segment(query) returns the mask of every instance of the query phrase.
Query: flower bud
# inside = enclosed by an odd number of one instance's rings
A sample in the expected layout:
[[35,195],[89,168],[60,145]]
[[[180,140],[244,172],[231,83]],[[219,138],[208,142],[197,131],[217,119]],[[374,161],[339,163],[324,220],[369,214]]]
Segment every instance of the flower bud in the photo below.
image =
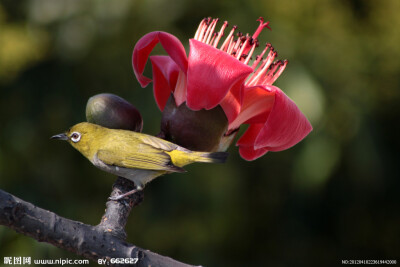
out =
[[228,126],[228,120],[220,105],[210,110],[201,109],[203,110],[194,111],[188,108],[185,103],[182,104],[177,108],[173,95],[171,95],[163,111],[161,123],[161,132],[159,136],[186,148],[197,151],[210,151],[208,152],[218,151],[221,139],[226,131]]
[[134,106],[124,99],[116,95],[107,93],[103,93],[91,97],[88,101],[86,108],[86,117],[88,122],[100,125],[108,128],[117,129],[121,129],[130,130],[138,132],[141,132],[143,124],[142,117],[140,113]]

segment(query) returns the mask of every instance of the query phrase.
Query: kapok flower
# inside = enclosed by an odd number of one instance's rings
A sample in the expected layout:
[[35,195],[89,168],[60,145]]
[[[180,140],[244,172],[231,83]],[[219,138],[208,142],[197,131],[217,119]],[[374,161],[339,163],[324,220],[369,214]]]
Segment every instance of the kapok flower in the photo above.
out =
[[[234,33],[237,27],[235,25],[223,41],[222,37],[229,24],[225,21],[219,31],[215,30],[218,19],[207,18],[202,20],[195,34],[194,38],[189,40],[190,50],[188,58],[182,44],[176,37],[168,33],[159,31],[148,33],[139,40],[135,46],[133,53],[132,61],[134,72],[142,87],[146,87],[152,80],[155,99],[159,108],[163,111],[172,93],[177,108],[185,104],[185,109],[193,111],[210,110],[221,108],[226,117],[228,124],[223,133],[225,137],[234,135],[242,124],[249,124],[248,129],[238,141],[240,155],[247,160],[253,160],[263,155],[269,151],[279,151],[287,149],[298,143],[312,130],[312,126],[293,101],[278,88],[272,85],[284,70],[288,62],[279,60],[275,61],[277,54],[271,44],[267,44],[264,50],[250,63],[253,54],[258,44],[257,38],[264,28],[269,28],[269,23],[259,18],[260,25],[252,36],[239,34],[235,38]],[[153,80],[143,75],[145,66],[151,52],[157,43],[161,44],[169,56],[151,56],[150,60],[152,64]]]

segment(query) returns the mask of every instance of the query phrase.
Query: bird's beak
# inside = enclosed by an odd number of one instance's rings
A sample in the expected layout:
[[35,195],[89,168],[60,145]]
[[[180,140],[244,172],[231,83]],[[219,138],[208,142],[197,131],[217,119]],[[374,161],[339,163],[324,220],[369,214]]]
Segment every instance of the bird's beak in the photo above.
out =
[[60,133],[62,134],[58,134],[51,137],[50,139],[64,140],[68,140],[68,136],[64,133]]

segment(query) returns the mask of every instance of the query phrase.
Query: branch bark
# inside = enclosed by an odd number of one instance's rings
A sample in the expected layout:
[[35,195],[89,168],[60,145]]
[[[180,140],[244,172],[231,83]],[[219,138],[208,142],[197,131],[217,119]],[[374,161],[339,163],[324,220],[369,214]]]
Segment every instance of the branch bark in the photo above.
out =
[[[12,228],[17,232],[33,238],[41,242],[46,242],[58,247],[72,252],[97,262],[100,259],[107,260],[110,264],[110,260],[120,258],[125,259],[129,258],[138,259],[135,266],[144,266],[185,267],[192,266],[177,261],[171,258],[160,255],[125,242],[126,234],[124,229],[131,209],[143,200],[143,192],[139,192],[119,201],[108,201],[106,211],[99,225],[93,226],[64,218],[52,212],[45,210],[18,198],[4,191],[0,190],[0,224]],[[118,178],[113,187],[112,195],[123,193],[133,189],[133,183],[123,178]],[[122,266],[126,264],[111,264],[112,266]]]

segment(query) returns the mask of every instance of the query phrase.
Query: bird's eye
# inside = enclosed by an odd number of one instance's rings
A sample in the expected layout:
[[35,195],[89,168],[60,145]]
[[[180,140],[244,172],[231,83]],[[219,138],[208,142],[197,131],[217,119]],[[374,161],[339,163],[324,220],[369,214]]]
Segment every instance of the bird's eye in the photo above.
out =
[[81,137],[81,134],[78,132],[74,132],[70,135],[70,139],[74,142],[75,142],[75,143],[80,141]]

